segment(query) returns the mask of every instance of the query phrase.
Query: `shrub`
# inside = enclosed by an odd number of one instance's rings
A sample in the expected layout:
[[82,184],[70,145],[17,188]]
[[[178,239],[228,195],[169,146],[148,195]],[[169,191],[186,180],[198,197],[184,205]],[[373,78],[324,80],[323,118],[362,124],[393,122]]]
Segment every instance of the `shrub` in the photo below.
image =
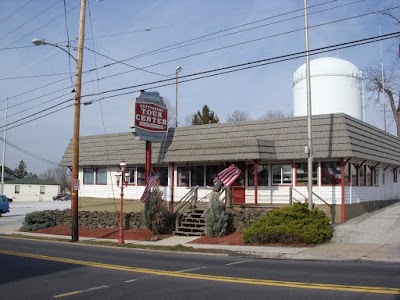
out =
[[145,203],[143,211],[143,216],[145,225],[154,235],[158,235],[164,233],[168,233],[172,232],[173,227],[174,223],[174,218],[173,214],[169,212],[162,198],[162,193],[159,188],[154,188],[150,194],[149,198]]
[[36,211],[38,212],[34,212],[26,214],[23,224],[20,230],[23,231],[34,231],[54,226],[56,225],[56,221],[54,217],[50,212],[46,211]]
[[213,195],[210,200],[210,206],[205,216],[206,232],[207,236],[215,237],[219,237],[223,236],[227,233],[228,223],[228,216],[225,212],[224,204],[219,201],[219,197]]
[[328,217],[321,211],[317,209],[310,211],[306,204],[296,203],[291,206],[279,208],[265,215],[253,224],[243,230],[243,239],[245,243],[276,243],[291,244],[296,243],[319,244],[329,241],[332,237],[332,231]]

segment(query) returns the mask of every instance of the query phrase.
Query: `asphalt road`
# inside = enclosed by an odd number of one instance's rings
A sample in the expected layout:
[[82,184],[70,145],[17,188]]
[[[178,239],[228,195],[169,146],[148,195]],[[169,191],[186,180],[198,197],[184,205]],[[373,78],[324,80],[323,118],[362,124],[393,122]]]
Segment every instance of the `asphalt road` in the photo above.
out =
[[125,299],[129,298],[144,299],[228,299],[324,299],[400,299],[400,264],[349,262],[293,261],[258,259],[250,257],[161,252],[116,248],[89,246],[79,244],[48,242],[0,237],[0,291],[2,299]]

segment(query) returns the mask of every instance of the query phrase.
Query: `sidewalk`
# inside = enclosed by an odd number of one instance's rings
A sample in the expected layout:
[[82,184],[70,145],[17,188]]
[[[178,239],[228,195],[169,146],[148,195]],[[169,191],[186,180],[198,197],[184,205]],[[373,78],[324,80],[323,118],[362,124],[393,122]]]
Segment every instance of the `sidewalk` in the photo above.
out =
[[[199,250],[200,253],[202,249],[213,249],[234,252],[240,255],[252,255],[264,258],[302,260],[343,261],[366,261],[389,262],[400,263],[400,202],[395,204],[350,220],[344,224],[341,224],[334,227],[334,236],[330,242],[319,246],[309,247],[284,247],[250,246],[214,245],[198,244],[190,244],[198,237],[192,237],[174,236],[163,240],[155,241],[139,241],[125,240],[125,243],[144,245],[175,246],[179,244]],[[69,239],[71,237],[59,236],[54,236],[46,234],[22,233],[26,235],[53,237]],[[21,232],[0,229],[0,234],[21,234]],[[83,238],[82,236],[81,240],[93,240],[93,238]]]

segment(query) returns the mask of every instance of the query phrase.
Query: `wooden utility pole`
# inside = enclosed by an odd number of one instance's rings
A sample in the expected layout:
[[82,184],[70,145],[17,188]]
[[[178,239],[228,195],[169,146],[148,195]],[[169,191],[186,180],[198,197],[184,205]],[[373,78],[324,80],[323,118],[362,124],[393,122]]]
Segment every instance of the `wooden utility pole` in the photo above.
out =
[[81,0],[79,35],[78,46],[77,61],[76,80],[75,89],[74,112],[73,135],[72,169],[72,183],[73,185],[71,201],[72,221],[71,236],[72,243],[79,240],[78,222],[78,192],[80,184],[79,181],[79,148],[80,126],[80,100],[81,96],[82,74],[83,58],[84,40],[85,24],[86,4],[86,0]]

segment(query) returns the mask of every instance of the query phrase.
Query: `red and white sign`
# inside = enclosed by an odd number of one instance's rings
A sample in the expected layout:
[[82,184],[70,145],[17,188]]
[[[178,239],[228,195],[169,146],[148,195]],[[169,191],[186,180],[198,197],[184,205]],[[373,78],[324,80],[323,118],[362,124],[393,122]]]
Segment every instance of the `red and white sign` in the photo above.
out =
[[163,108],[160,106],[150,103],[146,103],[136,102],[135,107],[135,127],[145,130],[153,132],[168,132],[168,116],[167,109]]

